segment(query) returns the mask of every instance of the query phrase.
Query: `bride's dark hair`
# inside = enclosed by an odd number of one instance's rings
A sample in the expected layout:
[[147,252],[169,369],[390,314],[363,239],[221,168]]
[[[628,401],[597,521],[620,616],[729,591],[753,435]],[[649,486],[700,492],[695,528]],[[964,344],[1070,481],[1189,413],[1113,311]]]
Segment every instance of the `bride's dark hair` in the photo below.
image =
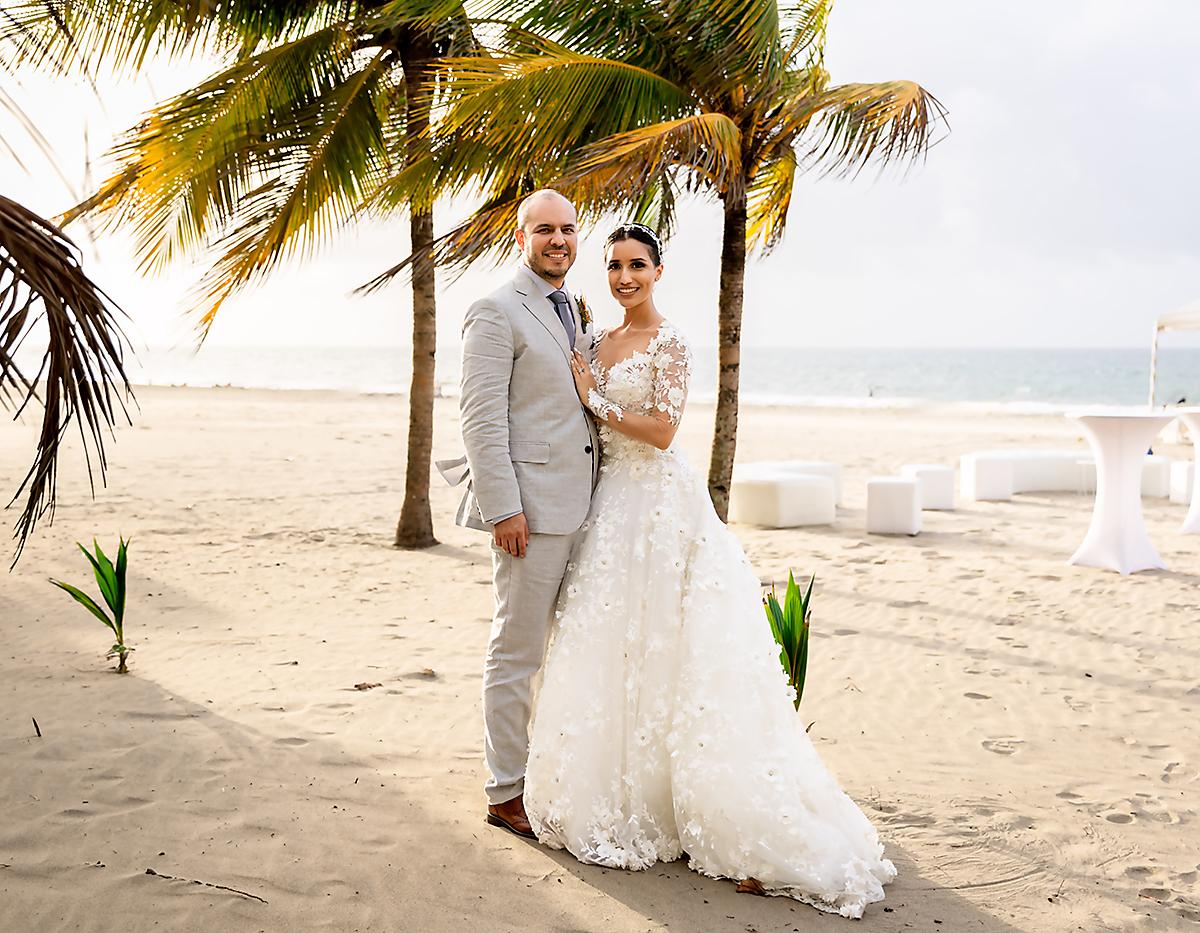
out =
[[642,243],[648,247],[653,264],[657,266],[662,265],[661,254],[661,242],[655,232],[648,226],[640,223],[630,222],[621,224],[610,233],[606,239],[605,244],[606,249],[617,242],[632,239]]

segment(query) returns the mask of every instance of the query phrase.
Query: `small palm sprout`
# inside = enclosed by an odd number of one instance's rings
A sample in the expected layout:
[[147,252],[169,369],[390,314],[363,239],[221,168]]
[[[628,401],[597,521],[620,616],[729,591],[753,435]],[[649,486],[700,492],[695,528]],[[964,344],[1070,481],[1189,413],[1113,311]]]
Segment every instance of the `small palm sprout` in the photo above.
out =
[[782,608],[775,594],[774,585],[764,600],[764,606],[774,638],[781,648],[780,660],[789,683],[795,690],[795,708],[799,708],[804,688],[808,655],[810,604],[815,575],[811,577],[806,591],[802,596],[792,574],[789,570],[788,583]]
[[81,544],[77,545],[93,567],[95,578],[105,603],[112,614],[112,618],[90,597],[79,589],[62,581],[51,579],[51,583],[67,592],[102,622],[112,630],[116,639],[105,658],[118,657],[119,663],[116,673],[127,673],[127,656],[133,649],[125,646],[123,629],[126,595],[127,541],[121,537],[115,567],[94,539],[94,555]]

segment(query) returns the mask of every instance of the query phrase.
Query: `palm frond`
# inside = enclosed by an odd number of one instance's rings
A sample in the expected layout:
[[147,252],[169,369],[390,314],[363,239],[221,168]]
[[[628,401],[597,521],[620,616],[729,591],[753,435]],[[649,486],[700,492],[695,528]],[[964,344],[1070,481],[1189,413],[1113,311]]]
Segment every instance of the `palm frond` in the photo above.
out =
[[206,334],[222,304],[237,290],[258,279],[285,258],[310,251],[332,240],[344,223],[352,218],[367,192],[373,188],[386,151],[379,119],[379,101],[388,71],[389,50],[380,50],[365,66],[297,116],[279,135],[283,143],[277,149],[276,173],[262,185],[240,198],[229,224],[231,229],[217,246],[223,254],[198,285],[197,296],[201,335]]
[[670,27],[669,9],[661,0],[625,0],[619,3],[597,3],[584,0],[534,0],[513,11],[517,14],[505,36],[504,48],[511,54],[546,51],[539,44],[550,40],[560,47],[599,58],[617,60],[654,72],[679,85],[687,72],[688,56]]
[[584,147],[569,165],[562,182],[573,187],[590,176],[598,177],[613,171],[645,180],[672,166],[695,172],[717,191],[723,193],[738,184],[741,171],[741,135],[738,125],[726,114],[709,112],[690,115],[611,135]]
[[[26,495],[26,504],[15,526],[16,549],[14,566],[38,520],[47,515],[52,520],[56,502],[58,449],[73,421],[78,424],[93,494],[95,467],[103,483],[107,464],[102,434],[114,426],[119,413],[129,420],[120,389],[128,398],[133,396],[124,368],[124,352],[129,346],[115,315],[120,311],[81,269],[78,250],[59,228],[0,194],[0,400],[7,408],[15,396],[24,398],[14,406],[18,417],[35,398],[42,403],[43,415],[34,461],[9,504]],[[15,364],[15,353],[34,325],[44,318],[50,339],[37,374],[28,379]],[[45,379],[44,398],[37,396],[37,383]]]
[[[370,11],[371,20],[365,21],[372,25],[377,24],[393,27],[403,25],[412,26],[419,29],[438,29],[448,22],[464,19],[467,15],[465,0],[391,0]],[[496,0],[485,0],[485,2],[472,4],[471,18],[496,16],[507,4]]]
[[760,169],[748,192],[747,245],[764,256],[770,253],[781,241],[786,226],[797,170],[797,158],[794,151],[789,148],[782,151],[776,159]]
[[63,215],[63,223],[85,214],[97,213],[109,228],[121,226],[132,231],[143,270],[153,271],[205,245],[214,226],[219,228],[235,214],[240,196],[258,187],[278,171],[278,154],[294,144],[287,134],[296,128],[286,122],[298,113],[320,108],[320,101],[344,83],[352,63],[351,38],[341,26],[332,26],[242,61],[154,110],[118,142],[111,154],[118,168],[94,196]]
[[831,88],[797,109],[797,114],[807,125],[815,110],[818,119],[813,129],[819,137],[805,156],[812,162],[822,167],[825,174],[856,174],[872,161],[884,165],[902,161],[914,161],[924,156],[932,144],[935,127],[945,121],[946,110],[936,98],[915,82],[898,81],[872,84],[848,84]]
[[179,56],[195,52],[248,54],[267,42],[289,39],[348,17],[361,3],[348,1],[324,2],[317,0],[278,0],[269,4],[244,0],[116,0],[27,0],[6,5],[0,16],[0,60],[14,66],[49,67],[63,74],[106,66],[114,70],[141,69],[152,55]]
[[675,231],[677,216],[677,190],[676,173],[669,168],[664,168],[656,175],[647,178],[640,198],[634,204],[630,220],[650,226],[665,241],[669,240]]
[[825,45],[829,19],[833,4],[832,0],[800,0],[780,11],[783,57],[785,62],[792,63],[803,53],[807,53],[810,62],[815,62],[823,66]]
[[777,0],[690,0],[686,4],[675,0],[624,0],[620,3],[599,4],[589,0],[538,0],[522,7],[517,24],[550,36],[577,51],[603,58],[625,61],[653,71],[715,99],[736,86],[760,83],[765,72],[771,72],[779,66],[779,14]]
[[[519,160],[523,165],[562,161],[574,148],[617,133],[696,111],[695,101],[684,89],[646,69],[616,60],[602,59],[562,49],[553,53],[495,58],[477,57],[450,59],[441,64],[447,79],[447,91],[457,103],[438,125],[444,139],[466,138],[491,150],[501,162],[506,158]],[[470,166],[484,176],[495,166]]]
[[711,88],[721,94],[733,92],[735,101],[746,89],[773,83],[784,64],[780,42],[780,16],[776,0],[690,0],[686,4],[667,1],[664,5],[671,11],[671,31],[685,41],[691,81],[700,87]]

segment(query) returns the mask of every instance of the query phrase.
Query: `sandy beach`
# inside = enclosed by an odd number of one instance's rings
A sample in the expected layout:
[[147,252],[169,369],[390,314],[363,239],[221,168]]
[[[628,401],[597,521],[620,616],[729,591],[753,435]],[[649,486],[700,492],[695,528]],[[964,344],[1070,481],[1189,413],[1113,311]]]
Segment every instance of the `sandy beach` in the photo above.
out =
[[[756,898],[689,872],[681,861],[636,875],[591,867],[485,826],[479,677],[491,616],[490,559],[485,536],[450,524],[459,493],[437,481],[432,492],[440,547],[412,554],[390,546],[402,497],[406,399],[345,393],[141,388],[141,410],[110,446],[110,481],[92,502],[74,446],[61,472],[58,517],[36,533],[16,570],[0,577],[0,800],[0,929],[17,933],[63,930],[366,931],[792,931],[850,929],[847,922],[782,898]],[[935,408],[913,410],[744,409],[739,458],[821,458],[844,464],[846,497],[835,526],[781,531],[734,526],[763,581],[816,572],[814,630],[803,716],[824,759],[878,827],[900,876],[855,929],[970,931],[1200,930],[1200,538],[1178,533],[1185,506],[1145,499],[1149,530],[1171,570],[1127,576],[1065,564],[1089,523],[1090,495],[1033,494],[926,515],[917,538],[865,535],[865,479],[911,462],[953,462],[970,449],[1085,446],[1076,428],[1061,416],[1021,416]],[[75,540],[114,546],[119,533],[132,538],[127,638],[136,648],[128,677],[112,674],[105,629],[46,581],[50,576],[94,588]],[[0,425],[0,488],[10,493],[30,463],[36,425]],[[693,464],[706,468],[712,408],[692,405],[679,436]],[[438,400],[435,456],[460,452],[456,402]]]

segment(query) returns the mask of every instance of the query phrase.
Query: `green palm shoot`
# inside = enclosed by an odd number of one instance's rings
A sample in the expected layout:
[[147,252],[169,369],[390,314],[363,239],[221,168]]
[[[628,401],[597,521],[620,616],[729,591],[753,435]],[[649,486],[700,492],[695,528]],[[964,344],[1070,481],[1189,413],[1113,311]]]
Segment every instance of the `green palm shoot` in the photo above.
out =
[[77,542],[78,546],[91,565],[102,597],[111,615],[98,605],[96,601],[78,588],[64,582],[51,579],[51,583],[67,592],[113,632],[115,640],[106,657],[118,657],[117,673],[127,673],[127,656],[133,649],[126,646],[124,638],[123,628],[126,600],[127,541],[121,537],[115,567],[94,538],[94,554]]
[[789,683],[795,690],[795,706],[798,711],[804,688],[808,656],[809,632],[811,611],[810,604],[815,575],[811,577],[806,591],[802,594],[794,579],[793,574],[789,572],[788,583],[782,607],[777,599],[773,585],[771,591],[764,600],[764,606],[774,638],[781,648],[780,660]]

